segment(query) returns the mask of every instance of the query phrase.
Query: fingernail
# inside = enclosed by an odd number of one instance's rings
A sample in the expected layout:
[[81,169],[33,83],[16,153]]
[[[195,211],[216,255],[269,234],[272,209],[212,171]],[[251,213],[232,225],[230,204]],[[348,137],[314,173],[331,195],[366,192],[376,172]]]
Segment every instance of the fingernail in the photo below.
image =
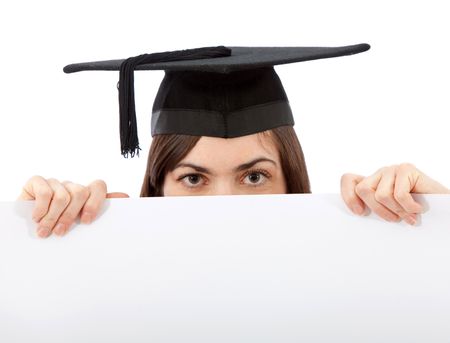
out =
[[387,220],[391,222],[397,222],[401,221],[401,218],[398,216],[394,215],[390,215]]
[[38,228],[37,233],[39,237],[44,238],[48,237],[50,233],[50,230],[48,228],[42,227],[40,228]]
[[363,208],[359,205],[354,205],[352,208],[354,213],[358,215],[361,215],[363,212]]
[[416,223],[416,219],[412,216],[406,216],[404,219],[407,223],[411,225],[415,225]]
[[66,225],[62,224],[63,223],[58,223],[55,228],[54,231],[54,233],[60,236],[64,235],[66,231]]
[[89,213],[83,213],[83,214],[81,218],[81,222],[85,224],[90,224],[92,222],[93,218],[93,216]]

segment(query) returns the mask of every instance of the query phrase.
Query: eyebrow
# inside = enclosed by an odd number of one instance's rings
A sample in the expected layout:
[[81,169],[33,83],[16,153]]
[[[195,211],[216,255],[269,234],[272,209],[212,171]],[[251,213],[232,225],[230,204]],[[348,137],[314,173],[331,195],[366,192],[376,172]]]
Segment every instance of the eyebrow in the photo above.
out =
[[[263,157],[259,157],[248,162],[240,165],[233,169],[233,172],[237,172],[241,171],[246,170],[252,167],[256,164],[262,162],[269,162],[276,166],[277,164],[276,162],[271,159]],[[179,163],[175,166],[174,170],[181,167],[188,167],[193,169],[199,172],[212,175],[213,174],[209,169],[192,163],[187,162],[185,163]]]

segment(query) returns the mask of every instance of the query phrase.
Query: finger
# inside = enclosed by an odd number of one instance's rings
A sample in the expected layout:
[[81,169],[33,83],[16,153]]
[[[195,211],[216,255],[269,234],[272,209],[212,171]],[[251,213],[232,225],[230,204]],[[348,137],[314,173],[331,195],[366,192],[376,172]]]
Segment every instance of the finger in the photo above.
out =
[[105,182],[101,180],[96,180],[87,186],[90,192],[89,198],[87,200],[81,212],[81,222],[85,224],[91,223],[97,216],[103,204],[106,197],[107,191],[107,186]]
[[90,191],[88,188],[78,184],[73,183],[69,181],[66,181],[62,183],[66,189],[70,193],[71,200],[69,204],[61,215],[56,224],[53,233],[60,235],[64,235],[70,228],[75,221],[77,217],[80,213],[85,203],[89,197]]
[[435,180],[431,178],[413,166],[416,169],[413,173],[413,177],[410,177],[411,184],[415,185],[414,186],[410,193],[427,194],[449,194],[450,190]]
[[125,193],[119,192],[114,192],[112,193],[107,193],[106,198],[129,198],[129,195]]
[[18,199],[21,200],[36,200],[34,208],[32,213],[32,217],[35,222],[39,222],[42,218],[48,211],[49,206],[53,195],[53,190],[44,178],[40,176],[34,176],[29,179],[23,188],[21,194]]
[[69,193],[63,185],[58,181],[54,179],[49,179],[47,181],[53,191],[53,195],[48,211],[44,217],[40,221],[38,225],[38,235],[41,237],[48,237],[51,233],[55,225],[59,218],[70,202],[71,198]]
[[36,199],[35,194],[33,187],[33,183],[38,183],[42,184],[42,180],[46,185],[46,180],[39,176],[34,176],[28,180],[24,186],[23,185],[22,191],[17,200],[34,200]]
[[375,193],[379,183],[380,183],[382,175],[380,171],[366,178],[357,185],[355,190],[357,194],[371,210],[375,212],[379,216],[386,220],[391,221],[399,221],[400,217],[382,204],[378,202],[375,198]]
[[375,193],[375,199],[408,223],[414,225],[416,221],[415,215],[409,214],[403,206],[395,199],[394,194],[394,189],[397,176],[397,166],[393,166],[383,169],[382,176]]
[[403,164],[398,167],[397,174],[394,187],[394,196],[396,200],[405,210],[407,212],[411,214],[417,214],[422,212],[423,210],[422,206],[417,202],[415,201],[410,192],[411,192],[415,185],[413,173],[416,169],[413,165],[409,164]]
[[395,200],[394,195],[394,187],[396,179],[396,165],[391,167],[387,167],[382,169],[380,182],[379,182],[375,192],[375,200],[377,201],[401,217],[405,217],[406,213],[402,206]]
[[356,214],[359,215],[363,214],[365,207],[364,203],[355,192],[355,187],[360,181],[364,179],[364,177],[359,175],[352,174],[346,173],[341,178],[341,195],[344,201],[351,211]]

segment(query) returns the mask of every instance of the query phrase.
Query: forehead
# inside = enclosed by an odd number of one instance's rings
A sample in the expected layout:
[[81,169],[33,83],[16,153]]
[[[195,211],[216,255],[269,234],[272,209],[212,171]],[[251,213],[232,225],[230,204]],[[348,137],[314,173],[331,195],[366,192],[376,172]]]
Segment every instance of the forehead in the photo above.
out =
[[197,163],[202,165],[210,163],[231,163],[235,164],[240,162],[244,163],[256,157],[265,157],[278,160],[278,151],[269,132],[265,132],[234,138],[220,138],[203,136],[183,160],[193,163]]

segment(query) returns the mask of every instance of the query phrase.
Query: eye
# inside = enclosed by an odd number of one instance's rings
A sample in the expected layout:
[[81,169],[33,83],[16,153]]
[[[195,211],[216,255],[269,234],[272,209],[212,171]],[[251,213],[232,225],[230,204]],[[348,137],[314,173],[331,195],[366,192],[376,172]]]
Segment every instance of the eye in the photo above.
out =
[[249,170],[244,176],[244,183],[253,186],[258,186],[263,184],[270,178],[270,174],[266,171],[262,170]]
[[189,174],[181,176],[178,180],[180,181],[186,186],[192,188],[199,187],[203,181],[204,183],[205,181],[205,180],[203,176],[199,174]]

